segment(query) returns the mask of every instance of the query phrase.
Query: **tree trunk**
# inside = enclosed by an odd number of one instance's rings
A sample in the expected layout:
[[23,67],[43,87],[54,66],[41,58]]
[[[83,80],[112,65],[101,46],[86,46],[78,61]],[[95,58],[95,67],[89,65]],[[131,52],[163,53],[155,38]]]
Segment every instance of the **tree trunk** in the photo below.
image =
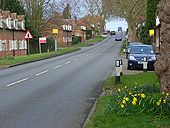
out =
[[134,24],[134,27],[133,25],[129,25],[128,28],[129,35],[128,40],[129,42],[133,42],[138,41],[137,36],[137,32]]
[[161,91],[170,92],[170,10],[169,12],[170,5],[170,0],[162,0],[160,1],[159,10],[159,15],[158,13],[161,23],[161,42],[160,55],[156,63],[155,64],[155,69],[156,73],[158,76],[160,81],[161,87]]

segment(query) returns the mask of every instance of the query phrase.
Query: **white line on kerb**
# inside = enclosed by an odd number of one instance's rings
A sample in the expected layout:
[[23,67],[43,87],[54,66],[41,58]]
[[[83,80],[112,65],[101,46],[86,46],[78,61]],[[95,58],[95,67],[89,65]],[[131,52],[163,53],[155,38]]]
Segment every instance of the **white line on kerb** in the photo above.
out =
[[70,61],[69,61],[64,64],[68,64],[72,62]]
[[72,61],[76,61],[80,59],[78,58],[77,58]]
[[62,66],[63,65],[59,65],[55,67],[52,69],[56,69]]
[[50,70],[46,70],[41,72],[36,74],[35,76],[38,76],[43,74],[49,71]]
[[24,79],[19,80],[15,82],[11,83],[5,86],[7,86],[8,87],[22,82],[28,80],[28,78],[24,78]]

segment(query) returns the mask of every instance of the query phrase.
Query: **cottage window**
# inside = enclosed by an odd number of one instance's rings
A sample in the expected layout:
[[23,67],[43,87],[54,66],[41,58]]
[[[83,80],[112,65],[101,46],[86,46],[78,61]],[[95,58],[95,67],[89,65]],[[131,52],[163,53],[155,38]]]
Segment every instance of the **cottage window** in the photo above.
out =
[[25,30],[25,20],[23,20],[22,23],[22,29]]
[[7,26],[10,30],[11,28],[11,18],[7,18],[6,21]]
[[0,51],[2,51],[2,41],[0,39]]
[[19,43],[19,49],[25,49],[25,40],[20,40]]
[[0,27],[3,28],[2,23],[2,16],[0,16]]
[[13,22],[14,24],[14,28],[17,29],[18,29],[18,20],[16,18]]
[[7,49],[6,40],[1,40],[2,46],[2,51],[6,51]]

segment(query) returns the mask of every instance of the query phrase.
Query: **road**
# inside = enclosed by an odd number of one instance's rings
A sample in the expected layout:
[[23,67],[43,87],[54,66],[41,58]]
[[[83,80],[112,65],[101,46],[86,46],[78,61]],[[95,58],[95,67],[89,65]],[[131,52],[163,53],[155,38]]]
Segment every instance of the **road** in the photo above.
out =
[[0,71],[0,128],[81,128],[95,100],[101,92],[101,88],[104,80],[107,78],[114,68],[114,60],[119,56],[119,52],[122,44],[119,42],[114,42],[114,37],[109,37],[102,42],[87,48],[83,48],[82,50],[69,54],[40,61],[22,65],[6,69]]

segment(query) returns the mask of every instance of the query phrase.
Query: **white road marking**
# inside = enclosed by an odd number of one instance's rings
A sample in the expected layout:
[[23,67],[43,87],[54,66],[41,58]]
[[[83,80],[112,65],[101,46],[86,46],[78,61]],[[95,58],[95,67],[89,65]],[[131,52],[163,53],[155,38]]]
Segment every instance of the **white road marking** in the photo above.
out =
[[70,61],[69,61],[64,64],[68,64],[72,62]]
[[36,74],[35,76],[38,76],[43,74],[49,71],[50,70],[46,70],[41,72]]
[[77,58],[72,61],[76,61],[80,59],[78,58]]
[[62,66],[63,65],[59,65],[55,67],[52,69],[56,69]]
[[8,87],[22,82],[28,80],[28,78],[24,78],[24,79],[19,80],[15,82],[11,83],[5,86],[7,86]]

